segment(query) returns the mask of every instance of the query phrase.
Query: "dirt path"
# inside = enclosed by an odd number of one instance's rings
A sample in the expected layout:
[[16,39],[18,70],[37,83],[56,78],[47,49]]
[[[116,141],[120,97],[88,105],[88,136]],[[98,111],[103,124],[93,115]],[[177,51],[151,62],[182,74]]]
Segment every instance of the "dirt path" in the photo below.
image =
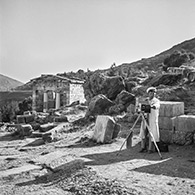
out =
[[[84,191],[89,189],[89,182],[94,181],[90,184],[93,188],[97,185],[107,186],[114,185],[113,182],[117,182],[117,189],[121,192],[113,192],[109,194],[141,194],[145,195],[158,194],[170,194],[181,195],[186,194],[195,195],[195,146],[170,146],[170,153],[162,153],[164,159],[160,160],[158,153],[149,154],[145,153],[139,153],[139,146],[136,134],[133,141],[134,145],[131,149],[125,149],[125,146],[119,153],[118,150],[125,139],[119,138],[111,144],[98,145],[87,139],[93,133],[92,128],[85,128],[79,131],[70,133],[61,133],[61,139],[55,142],[34,146],[27,146],[36,139],[14,139],[9,136],[5,136],[5,132],[1,132],[0,139],[0,190],[2,195],[7,194],[12,195],[26,194],[30,195],[35,194],[55,194],[59,195],[64,194],[79,194],[78,187],[81,190],[80,194],[91,194]],[[81,177],[82,188],[74,183]],[[69,179],[71,174],[75,174],[74,181]],[[67,185],[66,187],[62,187],[62,182]],[[109,180],[113,184],[106,184]],[[55,172],[58,168],[61,172]],[[123,187],[126,191],[122,193]],[[14,171],[18,171],[14,175]]]

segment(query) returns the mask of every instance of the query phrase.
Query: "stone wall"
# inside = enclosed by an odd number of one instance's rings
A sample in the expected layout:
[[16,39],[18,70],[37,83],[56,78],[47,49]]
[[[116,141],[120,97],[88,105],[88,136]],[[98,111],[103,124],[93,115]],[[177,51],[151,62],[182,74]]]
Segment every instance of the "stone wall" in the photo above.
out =
[[84,90],[82,84],[72,84],[71,82],[70,86],[69,97],[69,104],[73,103],[74,102],[79,100],[80,103],[84,103],[86,100],[84,96]]
[[188,145],[194,143],[195,127],[195,116],[193,115],[181,115],[172,118],[172,127],[173,132],[172,137],[172,142],[176,144],[183,145]]
[[159,116],[159,121],[160,137],[162,140],[168,143],[172,143],[173,131],[172,120],[170,120],[174,117],[179,116],[184,114],[184,103],[182,102],[164,101],[161,101],[160,105]]

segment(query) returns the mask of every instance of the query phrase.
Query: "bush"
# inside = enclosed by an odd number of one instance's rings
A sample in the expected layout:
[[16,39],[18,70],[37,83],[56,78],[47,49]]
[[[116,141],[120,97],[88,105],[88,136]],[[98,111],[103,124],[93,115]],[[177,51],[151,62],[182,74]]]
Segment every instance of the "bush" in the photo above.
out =
[[191,60],[192,58],[193,60],[193,56],[190,52],[189,54],[184,51],[175,51],[175,52],[166,58],[164,60],[163,70],[166,71],[167,71],[167,68],[170,67],[178,67],[182,65],[182,64],[187,62]]
[[32,109],[32,97],[27,97],[29,98],[26,98],[21,102],[18,104],[19,110],[20,111],[16,114],[22,114],[26,111],[31,111]]
[[9,122],[13,121],[16,117],[16,112],[17,114],[19,110],[18,103],[19,102],[13,101],[7,101],[0,109],[1,114],[2,122]]
[[32,110],[32,99],[33,98],[29,97],[27,98],[26,98],[21,102],[18,103],[17,101],[6,101],[2,107],[0,107],[1,117],[2,122],[10,122],[14,120],[15,118],[16,120],[16,115],[23,114],[24,111],[27,111]]

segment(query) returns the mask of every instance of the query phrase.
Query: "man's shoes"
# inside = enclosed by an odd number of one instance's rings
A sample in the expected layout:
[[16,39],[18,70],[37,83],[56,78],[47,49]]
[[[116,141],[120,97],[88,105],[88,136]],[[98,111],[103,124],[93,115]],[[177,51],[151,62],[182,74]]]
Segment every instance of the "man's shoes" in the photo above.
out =
[[147,152],[147,149],[143,148],[138,152],[141,153]]

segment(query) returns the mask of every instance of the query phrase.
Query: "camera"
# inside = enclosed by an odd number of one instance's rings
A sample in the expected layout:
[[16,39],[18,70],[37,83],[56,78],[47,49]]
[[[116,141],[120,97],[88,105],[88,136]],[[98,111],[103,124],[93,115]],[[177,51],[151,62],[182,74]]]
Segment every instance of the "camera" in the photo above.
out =
[[151,107],[148,103],[148,100],[146,99],[140,98],[136,98],[136,103],[135,108],[136,110],[134,111],[139,112],[150,113],[151,111]]
[[151,111],[151,106],[146,104],[141,104],[141,111],[146,113],[150,113]]

